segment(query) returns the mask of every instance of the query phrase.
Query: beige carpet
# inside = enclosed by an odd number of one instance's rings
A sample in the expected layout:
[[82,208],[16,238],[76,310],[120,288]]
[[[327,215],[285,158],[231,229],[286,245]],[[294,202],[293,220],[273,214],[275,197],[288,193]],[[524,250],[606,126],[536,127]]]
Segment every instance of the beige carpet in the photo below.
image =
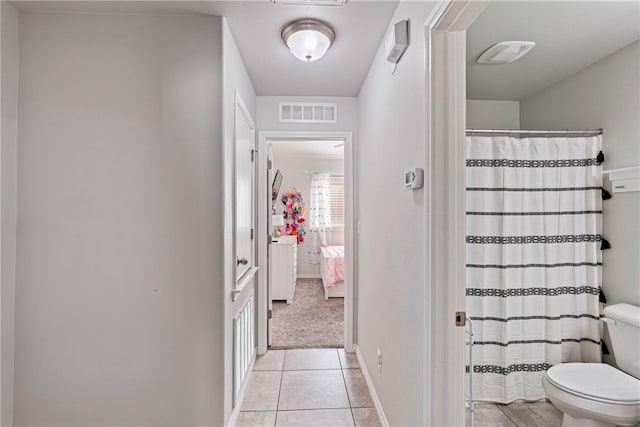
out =
[[298,279],[293,302],[289,305],[284,302],[273,302],[272,333],[272,348],[276,349],[293,348],[330,348],[343,347],[344,339],[344,298],[330,298],[325,301],[324,296],[324,290],[320,279]]

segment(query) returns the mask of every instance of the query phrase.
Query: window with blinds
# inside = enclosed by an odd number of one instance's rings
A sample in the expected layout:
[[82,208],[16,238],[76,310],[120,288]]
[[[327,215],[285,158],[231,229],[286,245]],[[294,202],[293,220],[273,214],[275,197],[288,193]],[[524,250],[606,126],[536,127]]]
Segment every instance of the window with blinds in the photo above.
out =
[[339,226],[344,226],[345,221],[344,216],[345,197],[344,196],[344,176],[330,176],[330,205],[331,225],[332,227]]

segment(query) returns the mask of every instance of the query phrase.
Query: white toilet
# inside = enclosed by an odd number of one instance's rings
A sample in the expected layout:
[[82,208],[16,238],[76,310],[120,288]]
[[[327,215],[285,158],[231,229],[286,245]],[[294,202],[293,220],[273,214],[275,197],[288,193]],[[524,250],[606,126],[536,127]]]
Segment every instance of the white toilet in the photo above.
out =
[[618,369],[603,363],[566,363],[553,366],[545,374],[542,384],[548,399],[560,410],[564,413],[563,427],[591,427],[632,426],[640,424],[640,308],[629,304],[615,304],[605,308],[604,312]]

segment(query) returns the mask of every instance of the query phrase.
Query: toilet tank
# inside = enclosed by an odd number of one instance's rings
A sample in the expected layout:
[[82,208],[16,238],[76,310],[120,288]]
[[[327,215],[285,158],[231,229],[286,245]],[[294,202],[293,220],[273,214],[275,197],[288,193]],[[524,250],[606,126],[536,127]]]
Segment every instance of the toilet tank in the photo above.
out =
[[640,379],[640,307],[622,303],[608,306],[604,309],[604,317],[616,321],[614,322],[607,322],[607,326],[611,340],[616,363],[619,369],[635,377]]

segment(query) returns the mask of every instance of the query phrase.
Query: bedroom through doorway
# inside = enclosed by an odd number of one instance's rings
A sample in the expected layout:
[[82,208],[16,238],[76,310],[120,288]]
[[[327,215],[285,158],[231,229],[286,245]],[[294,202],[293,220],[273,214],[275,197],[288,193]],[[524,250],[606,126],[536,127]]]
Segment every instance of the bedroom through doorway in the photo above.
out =
[[270,322],[268,341],[269,349],[336,348],[343,348],[345,341],[345,295],[346,291],[345,236],[345,139],[340,139],[274,139],[267,143],[269,163],[268,180],[271,189],[270,208],[268,215],[270,243],[268,253],[268,315]]

